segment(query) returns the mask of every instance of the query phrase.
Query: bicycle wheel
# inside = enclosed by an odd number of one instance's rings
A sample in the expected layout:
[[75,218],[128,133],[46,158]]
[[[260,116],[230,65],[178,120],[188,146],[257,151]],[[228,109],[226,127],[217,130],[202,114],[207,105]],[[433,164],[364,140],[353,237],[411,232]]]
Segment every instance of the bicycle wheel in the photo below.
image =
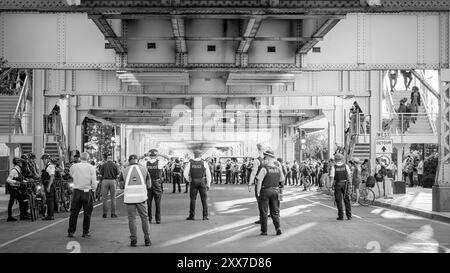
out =
[[375,195],[373,191],[370,189],[366,188],[361,190],[360,191],[360,197],[358,201],[362,206],[367,206],[372,205],[375,199]]
[[66,192],[62,194],[62,207],[64,208],[65,212],[68,212],[70,209],[70,196],[66,193],[68,192]]

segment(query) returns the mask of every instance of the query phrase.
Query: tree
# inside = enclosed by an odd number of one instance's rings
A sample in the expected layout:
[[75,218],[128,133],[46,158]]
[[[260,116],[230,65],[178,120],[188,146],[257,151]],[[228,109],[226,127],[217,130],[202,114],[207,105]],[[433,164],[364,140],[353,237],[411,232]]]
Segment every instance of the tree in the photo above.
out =
[[115,136],[114,133],[114,126],[110,125],[106,125],[89,119],[86,123],[85,130],[85,134],[88,140],[84,145],[86,151],[90,154],[91,158],[95,158],[98,160],[102,160],[104,155],[112,155],[112,142],[111,138]]
[[326,133],[324,132],[319,132],[321,133],[317,133],[307,134],[304,152],[306,156],[310,157],[314,157],[319,159],[323,159],[327,157],[328,153],[328,137]]

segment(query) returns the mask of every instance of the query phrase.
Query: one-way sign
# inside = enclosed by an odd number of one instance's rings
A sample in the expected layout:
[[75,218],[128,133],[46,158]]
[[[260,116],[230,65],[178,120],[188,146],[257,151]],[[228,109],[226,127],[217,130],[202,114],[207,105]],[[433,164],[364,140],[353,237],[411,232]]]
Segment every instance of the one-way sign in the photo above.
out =
[[393,147],[393,143],[392,139],[376,139],[375,142],[375,153],[380,154],[387,154],[392,153]]

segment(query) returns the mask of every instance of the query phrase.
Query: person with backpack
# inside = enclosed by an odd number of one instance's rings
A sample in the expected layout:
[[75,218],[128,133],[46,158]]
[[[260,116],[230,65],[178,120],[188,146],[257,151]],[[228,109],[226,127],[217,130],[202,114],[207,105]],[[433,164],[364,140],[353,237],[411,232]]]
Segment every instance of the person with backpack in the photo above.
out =
[[6,180],[7,184],[6,183],[10,196],[8,207],[8,215],[7,222],[17,221],[17,219],[12,216],[12,208],[16,199],[19,203],[20,215],[20,220],[30,220],[30,218],[27,211],[28,209],[27,205],[24,200],[24,196],[20,192],[19,188],[24,181],[24,178],[22,172],[22,165],[26,163],[20,158],[16,157],[12,159],[14,167],[10,170],[9,175]]
[[380,182],[384,181],[385,176],[386,178],[387,173],[387,169],[383,162],[379,159],[381,158],[376,158],[376,159],[375,178],[376,182]]
[[171,168],[172,177],[173,185],[173,192],[171,193],[175,193],[176,191],[176,187],[178,184],[178,191],[180,194],[181,190],[181,184],[183,169],[179,159],[177,158],[174,163]]

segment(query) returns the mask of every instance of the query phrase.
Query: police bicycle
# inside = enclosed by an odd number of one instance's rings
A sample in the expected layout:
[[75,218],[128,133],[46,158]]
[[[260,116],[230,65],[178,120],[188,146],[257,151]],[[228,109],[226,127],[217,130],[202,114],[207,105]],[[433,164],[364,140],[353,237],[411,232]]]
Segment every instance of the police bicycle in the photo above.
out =
[[29,208],[31,221],[37,220],[40,215],[44,216],[46,211],[45,196],[42,185],[39,180],[24,180],[19,189],[22,195],[25,197],[24,200],[26,203],[27,208]]
[[66,213],[70,210],[71,198],[72,190],[69,181],[65,180],[55,180],[55,198],[58,212],[61,212],[63,209]]

